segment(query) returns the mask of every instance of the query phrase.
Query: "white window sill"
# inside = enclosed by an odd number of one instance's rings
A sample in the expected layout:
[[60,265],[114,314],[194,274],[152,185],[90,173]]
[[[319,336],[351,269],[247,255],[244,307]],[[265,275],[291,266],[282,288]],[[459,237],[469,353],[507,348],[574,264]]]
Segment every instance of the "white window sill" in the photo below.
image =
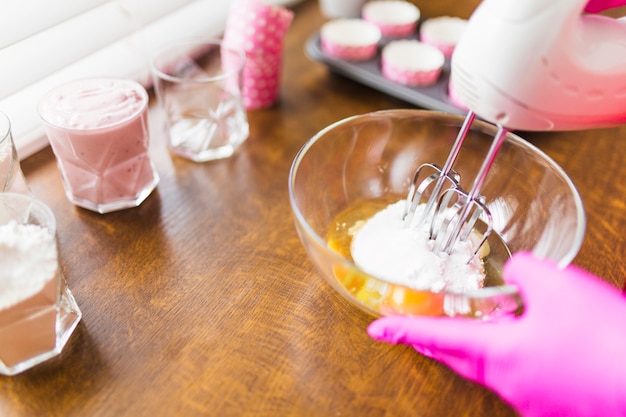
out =
[[[148,55],[156,46],[170,41],[174,38],[197,37],[217,37],[222,34],[232,0],[197,0],[162,18],[142,27],[133,33],[65,67],[61,70],[52,73],[12,94],[0,99],[0,110],[9,116],[12,126],[12,132],[20,159],[24,159],[47,146],[48,142],[43,131],[37,112],[37,103],[44,93],[56,86],[72,79],[94,76],[108,76],[134,79],[146,85],[150,85],[150,76],[148,66]],[[286,7],[292,6],[302,0],[265,0],[266,2]],[[40,56],[41,64],[45,64],[46,56]],[[51,46],[51,54],[59,47]]]

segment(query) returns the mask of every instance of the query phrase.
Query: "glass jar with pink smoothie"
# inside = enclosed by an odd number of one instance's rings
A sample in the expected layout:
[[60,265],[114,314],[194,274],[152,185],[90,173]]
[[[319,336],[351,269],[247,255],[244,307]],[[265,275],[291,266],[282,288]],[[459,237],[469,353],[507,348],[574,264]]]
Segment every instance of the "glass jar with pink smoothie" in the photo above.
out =
[[91,78],[77,80],[64,84],[47,93],[40,101],[38,110],[60,170],[67,196],[71,202],[78,206],[101,213],[109,212],[138,206],[148,197],[157,185],[159,178],[149,156],[149,135],[147,118],[148,98],[146,90],[135,81],[113,78]]

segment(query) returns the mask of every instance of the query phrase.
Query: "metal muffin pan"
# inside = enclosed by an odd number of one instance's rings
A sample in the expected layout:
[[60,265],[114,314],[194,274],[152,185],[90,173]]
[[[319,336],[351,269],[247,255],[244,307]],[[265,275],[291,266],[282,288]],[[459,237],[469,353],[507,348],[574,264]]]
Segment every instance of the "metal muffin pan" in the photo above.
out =
[[[448,88],[450,73],[450,60],[446,59],[440,76],[435,84],[429,86],[411,87],[387,79],[381,72],[381,51],[384,46],[393,39],[382,38],[376,54],[372,59],[365,61],[348,61],[326,54],[321,46],[319,31],[308,39],[305,50],[307,54],[311,59],[325,64],[330,70],[367,86],[395,97],[422,108],[456,114],[465,115],[468,111],[455,105],[448,96]],[[417,40],[417,34],[412,38]]]

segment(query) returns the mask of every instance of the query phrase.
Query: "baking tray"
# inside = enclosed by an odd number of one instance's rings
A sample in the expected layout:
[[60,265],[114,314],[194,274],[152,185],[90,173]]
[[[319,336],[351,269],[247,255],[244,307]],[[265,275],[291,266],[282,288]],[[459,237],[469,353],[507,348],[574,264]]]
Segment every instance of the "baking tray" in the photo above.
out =
[[[319,31],[307,40],[305,51],[311,59],[325,64],[332,71],[354,80],[369,87],[380,91],[422,108],[456,114],[465,115],[467,110],[456,106],[450,99],[448,95],[448,86],[450,74],[450,60],[446,58],[440,77],[434,85],[420,87],[411,87],[394,82],[383,76],[380,67],[381,51],[385,44],[392,40],[383,38],[380,43],[376,55],[368,61],[350,61],[341,59],[325,53],[321,46],[320,34]],[[406,39],[417,39],[408,37]]]

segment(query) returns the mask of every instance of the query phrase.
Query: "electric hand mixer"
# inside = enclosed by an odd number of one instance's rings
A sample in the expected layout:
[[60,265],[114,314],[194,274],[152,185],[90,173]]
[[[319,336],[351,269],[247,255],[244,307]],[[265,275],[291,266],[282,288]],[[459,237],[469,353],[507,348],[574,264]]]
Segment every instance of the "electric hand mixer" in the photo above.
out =
[[[452,56],[451,83],[460,99],[470,110],[443,167],[428,163],[420,167],[416,173],[407,200],[404,219],[408,225],[420,227],[430,222],[430,235],[436,242],[435,251],[450,253],[456,241],[467,239],[478,219],[482,218],[487,225],[483,238],[476,248],[476,253],[491,231],[491,215],[479,190],[509,129],[535,131],[588,129],[626,123],[626,21],[598,15],[587,15],[582,12],[588,0],[484,0],[470,18],[466,29]],[[459,176],[452,167],[476,115],[498,126],[498,131],[469,191],[463,190],[459,184]],[[431,192],[422,215],[414,216],[415,210],[427,189]],[[435,172],[422,180],[424,169],[431,169]]]

